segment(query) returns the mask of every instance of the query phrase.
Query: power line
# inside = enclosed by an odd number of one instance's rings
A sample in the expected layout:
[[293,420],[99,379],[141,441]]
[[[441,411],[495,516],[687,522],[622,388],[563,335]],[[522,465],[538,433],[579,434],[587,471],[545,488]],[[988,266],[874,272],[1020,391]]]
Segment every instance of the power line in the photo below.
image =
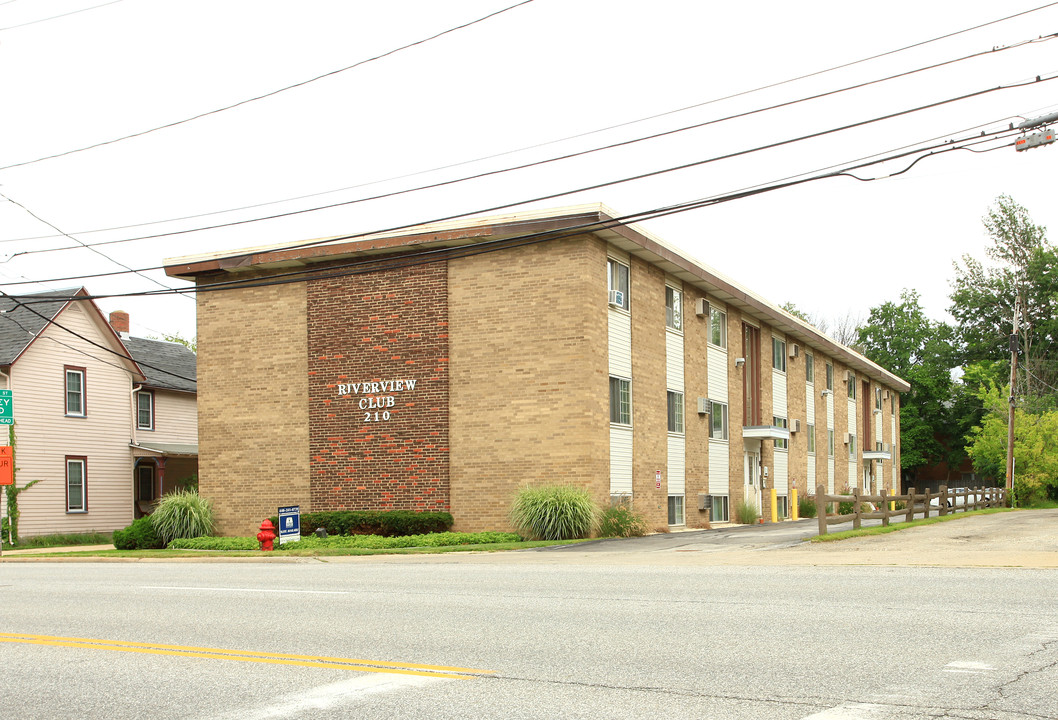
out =
[[219,108],[201,113],[194,116],[116,138],[69,150],[27,161],[0,166],[0,171],[66,156],[149,134],[184,124],[271,97],[296,88],[301,87],[384,58],[407,49],[426,43],[446,35],[485,21],[491,18],[530,3],[535,0],[523,0],[514,5],[421,39],[342,68]]
[[[207,284],[172,292],[194,293],[259,287],[332,278],[428,263],[443,259],[453,259],[575,235],[590,229],[602,229],[619,224],[657,218],[745,198],[818,180],[850,175],[852,170],[895,160],[917,153],[927,153],[920,159],[958,150],[970,149],[967,145],[990,142],[1002,136],[1013,136],[1010,130],[1000,130],[967,139],[957,145],[946,141],[933,147],[904,151],[884,157],[870,156],[862,162],[834,171],[782,180],[729,193],[626,215],[604,221],[593,221],[569,228],[533,233],[515,237],[481,242],[469,248],[447,248],[418,250],[392,260],[364,259],[329,266],[323,270],[307,268],[274,275],[258,281],[238,279]],[[78,299],[157,296],[168,294],[160,291],[87,296]]]
[[[1007,89],[1023,87],[1056,79],[1057,75],[1045,78],[1039,75],[1033,80],[989,88],[868,119],[825,130],[701,160],[582,187],[454,214],[431,220],[411,223],[334,238],[308,241],[286,247],[286,249],[297,249],[375,234],[392,232],[426,224],[441,222],[553,199],[565,196],[644,179],[775,148],[879,122]],[[121,272],[110,272],[50,279],[49,282],[76,280],[125,274]],[[177,235],[195,231],[188,230],[161,234],[152,237]],[[140,269],[144,271],[163,269],[165,265]],[[0,287],[15,285],[20,283],[0,283]],[[254,221],[247,220],[237,224],[243,224]]]
[[0,32],[28,26],[49,21],[92,10],[97,9],[118,3],[124,0],[110,0],[112,1],[98,5],[57,15],[36,20],[6,27],[0,28]]
[[[638,119],[549,141],[472,159],[380,180],[371,181],[351,186],[272,201],[167,219],[107,228],[79,231],[77,235],[112,231],[199,218],[289,202],[400,180],[497,158],[621,128],[744,96],[875,60],[946,39],[1058,5],[1058,1],[1044,5],[912,44],[850,62],[728,95]],[[160,235],[152,235],[108,242],[98,244],[111,244],[155,238]],[[35,236],[31,237],[0,240],[0,243],[50,238],[56,236]],[[986,52],[999,51],[1017,47],[1032,41],[1027,41],[1010,46],[995,48]],[[41,158],[24,164],[45,160],[50,158]],[[0,168],[1,171],[17,165],[12,165]],[[202,229],[210,229],[226,226],[220,225]],[[613,146],[606,146],[598,149],[606,149]],[[700,125],[691,125],[689,129]]]

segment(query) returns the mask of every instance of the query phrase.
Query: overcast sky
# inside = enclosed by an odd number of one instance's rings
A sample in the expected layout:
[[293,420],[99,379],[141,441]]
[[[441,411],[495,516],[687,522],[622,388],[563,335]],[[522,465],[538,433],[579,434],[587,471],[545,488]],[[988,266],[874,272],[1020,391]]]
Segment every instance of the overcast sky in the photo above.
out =
[[[1058,5],[846,68],[725,100],[718,99],[920,43],[1047,4],[1041,0],[727,3],[680,0],[533,0],[476,24],[341,72],[337,71],[510,7],[517,0],[330,1],[0,0],[0,193],[21,205],[0,200],[0,289],[8,293],[83,286],[103,296],[187,285],[156,272],[77,279],[66,277],[163,266],[165,258],[380,229],[508,204],[776,143],[994,88],[1029,83],[809,140],[513,209],[603,202],[622,215],[699,199],[937,141],[961,141],[1058,109],[1058,39],[1007,49],[868,87],[577,158],[468,182],[274,220],[96,247],[38,252],[79,245],[44,222],[88,244],[197,228],[366,197],[531,162],[750,111],[1058,33]],[[1058,147],[1021,152],[1005,147],[987,153],[952,152],[924,159],[902,176],[871,182],[829,179],[642,223],[648,230],[777,304],[791,301],[815,316],[861,315],[909,287],[920,291],[929,315],[944,319],[953,261],[965,253],[982,256],[986,241],[980,219],[1001,192],[1014,196],[1041,225],[1058,227],[1053,177]],[[194,302],[185,296],[107,298],[99,306],[130,311],[134,335],[195,334]],[[156,132],[51,159],[8,167],[166,125],[302,83],[297,87]],[[856,171],[864,178],[905,170],[915,156]]]

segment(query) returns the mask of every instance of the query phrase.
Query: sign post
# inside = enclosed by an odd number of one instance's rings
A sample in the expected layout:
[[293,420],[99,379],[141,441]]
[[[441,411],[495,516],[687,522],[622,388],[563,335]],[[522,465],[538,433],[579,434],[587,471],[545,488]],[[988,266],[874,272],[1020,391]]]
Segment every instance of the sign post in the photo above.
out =
[[278,508],[279,531],[279,541],[281,545],[288,542],[295,542],[301,539],[300,530],[300,506],[288,506]]

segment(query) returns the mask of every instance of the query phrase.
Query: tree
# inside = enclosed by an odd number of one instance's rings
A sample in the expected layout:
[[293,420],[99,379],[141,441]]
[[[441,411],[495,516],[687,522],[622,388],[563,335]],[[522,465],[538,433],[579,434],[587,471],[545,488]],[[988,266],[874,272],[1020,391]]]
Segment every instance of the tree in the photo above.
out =
[[917,291],[905,289],[901,294],[899,303],[888,302],[871,309],[867,322],[858,331],[857,342],[867,357],[910,383],[911,390],[900,395],[901,429],[900,445],[902,464],[905,470],[914,470],[943,460],[956,467],[964,456],[961,436],[956,438],[954,443],[942,441],[949,436],[948,405],[952,396],[951,368],[956,364],[952,346],[953,329],[945,324],[933,321],[925,316]]
[[163,334],[160,338],[156,336],[150,336],[149,339],[159,339],[183,345],[188,348],[197,355],[197,337],[186,339],[179,333],[170,335],[168,334]]

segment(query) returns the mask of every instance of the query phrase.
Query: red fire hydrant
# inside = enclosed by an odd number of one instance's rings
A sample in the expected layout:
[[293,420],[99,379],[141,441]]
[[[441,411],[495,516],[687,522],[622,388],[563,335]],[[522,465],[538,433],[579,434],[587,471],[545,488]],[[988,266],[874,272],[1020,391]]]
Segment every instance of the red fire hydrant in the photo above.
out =
[[266,519],[261,523],[260,530],[256,537],[261,545],[260,548],[261,551],[274,551],[273,542],[277,536],[274,531],[274,527],[269,519]]

